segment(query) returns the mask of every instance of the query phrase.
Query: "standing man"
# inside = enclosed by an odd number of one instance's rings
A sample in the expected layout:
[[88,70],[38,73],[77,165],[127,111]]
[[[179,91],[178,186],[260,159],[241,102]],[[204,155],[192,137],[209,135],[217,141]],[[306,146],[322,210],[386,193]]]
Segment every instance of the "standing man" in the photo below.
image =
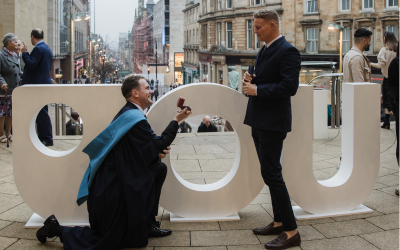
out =
[[354,45],[350,51],[346,53],[343,62],[343,83],[352,82],[371,82],[371,67],[369,59],[363,54],[363,51],[368,51],[371,45],[371,36],[373,33],[367,29],[361,28],[356,30],[354,34]]
[[292,119],[291,114],[291,97],[296,94],[299,84],[299,74],[301,67],[301,57],[299,51],[289,43],[279,33],[279,16],[275,10],[261,10],[254,13],[254,22],[255,32],[259,41],[265,43],[257,55],[254,75],[250,76],[247,71],[243,76],[243,92],[249,96],[248,106],[244,123],[252,127],[252,135],[261,166],[261,173],[265,183],[269,186],[274,216],[274,221],[267,226],[254,229],[253,232],[258,235],[279,235],[279,237],[265,244],[266,249],[283,249],[294,246],[299,246],[301,242],[300,234],[296,230],[297,226],[293,212],[289,195],[282,174],[282,167],[280,163],[283,142],[291,128]]
[[157,101],[159,94],[158,86],[156,86],[154,93],[155,103]]
[[[50,76],[50,71],[51,69],[53,56],[50,48],[43,42],[44,36],[44,32],[38,28],[31,31],[31,42],[34,47],[30,54],[28,52],[27,47],[23,42],[22,54],[22,58],[25,64],[23,76],[21,85],[30,84],[52,84]],[[36,120],[38,136],[41,142],[46,146],[53,146],[52,126],[50,118],[48,114],[48,106],[46,105],[40,111]]]
[[211,120],[210,116],[205,116],[203,119],[203,121],[198,128],[197,133],[204,132],[218,132],[218,131],[217,127],[212,124],[211,125]]

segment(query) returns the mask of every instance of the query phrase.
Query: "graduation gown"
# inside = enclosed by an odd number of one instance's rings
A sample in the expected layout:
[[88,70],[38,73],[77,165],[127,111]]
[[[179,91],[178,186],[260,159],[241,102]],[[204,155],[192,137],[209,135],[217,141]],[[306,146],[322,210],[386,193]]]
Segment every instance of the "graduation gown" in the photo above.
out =
[[[66,227],[63,232],[63,239],[64,249],[73,250],[108,250],[137,247],[145,247],[148,243],[148,217],[155,200],[155,190],[154,185],[155,169],[159,162],[158,154],[168,147],[174,140],[179,126],[176,121],[171,121],[161,136],[155,135],[146,119],[133,126],[115,145],[107,155],[97,171],[90,186],[87,198],[87,205],[89,216],[90,227]],[[128,102],[115,117],[114,121],[125,112],[137,108],[134,104]]]

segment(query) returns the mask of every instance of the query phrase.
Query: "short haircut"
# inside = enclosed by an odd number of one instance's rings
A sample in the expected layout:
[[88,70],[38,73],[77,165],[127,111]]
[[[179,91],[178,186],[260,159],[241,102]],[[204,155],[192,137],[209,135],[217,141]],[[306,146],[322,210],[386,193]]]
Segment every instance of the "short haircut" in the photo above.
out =
[[279,17],[278,13],[274,10],[270,10],[262,9],[264,10],[259,10],[254,12],[253,15],[254,18],[260,18],[265,20],[266,21],[274,20],[279,26]]
[[37,29],[33,29],[31,33],[31,37],[32,36],[36,39],[44,39],[44,34],[43,30],[36,28]]
[[357,29],[354,34],[354,40],[355,44],[361,43],[360,42],[364,39],[366,39],[370,37],[373,33],[369,30],[365,28],[359,28],[361,29]]
[[72,112],[71,115],[71,116],[76,122],[78,120],[79,116],[80,115],[76,112]]
[[3,38],[3,44],[5,48],[9,43],[10,42],[14,42],[12,41],[18,40],[18,38],[15,34],[11,33],[7,33]]
[[127,98],[131,97],[133,88],[134,89],[139,89],[140,85],[139,81],[142,79],[146,79],[144,77],[140,76],[131,76],[127,78],[126,78],[123,83],[121,87],[122,95],[126,98]]

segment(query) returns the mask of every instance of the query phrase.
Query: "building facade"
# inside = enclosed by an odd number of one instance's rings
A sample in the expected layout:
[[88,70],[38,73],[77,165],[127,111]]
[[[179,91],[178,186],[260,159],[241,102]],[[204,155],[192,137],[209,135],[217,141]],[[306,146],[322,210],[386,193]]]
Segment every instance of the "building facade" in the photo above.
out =
[[200,5],[199,0],[186,0],[185,10],[183,10],[184,18],[184,38],[183,36],[184,44],[184,53],[183,76],[183,84],[189,83],[198,82],[208,81],[200,76],[200,68],[198,50],[199,52],[200,32],[200,25],[198,21]]

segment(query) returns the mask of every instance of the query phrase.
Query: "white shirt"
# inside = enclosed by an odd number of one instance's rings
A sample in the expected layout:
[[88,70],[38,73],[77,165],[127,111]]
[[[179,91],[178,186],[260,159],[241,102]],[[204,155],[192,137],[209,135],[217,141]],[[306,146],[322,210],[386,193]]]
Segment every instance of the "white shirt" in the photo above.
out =
[[[274,42],[282,37],[281,33],[279,36],[267,44],[266,43],[266,48],[270,47]],[[256,91],[256,97],[257,95],[257,88],[256,86],[255,93]]]
[[40,41],[35,44],[35,47],[41,43],[45,42],[42,40]]
[[144,116],[146,116],[146,112],[144,112],[142,108],[140,106],[133,102],[130,102],[133,104],[142,112]]

